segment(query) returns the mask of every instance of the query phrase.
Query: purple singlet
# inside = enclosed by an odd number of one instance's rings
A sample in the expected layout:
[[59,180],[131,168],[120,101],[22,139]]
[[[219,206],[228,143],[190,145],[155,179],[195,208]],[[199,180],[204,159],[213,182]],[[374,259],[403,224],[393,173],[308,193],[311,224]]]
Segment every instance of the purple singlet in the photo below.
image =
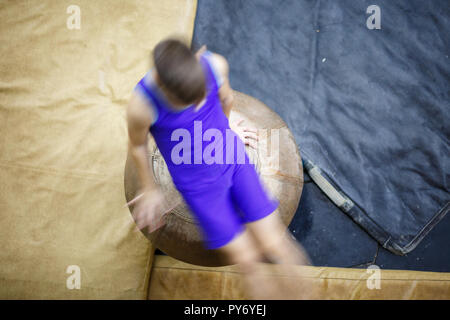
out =
[[197,108],[193,105],[181,110],[174,109],[153,80],[149,71],[134,88],[139,91],[149,100],[149,106],[153,108],[156,119],[150,127],[150,131],[167,165],[175,186],[183,197],[201,228],[207,249],[214,249],[224,245],[245,229],[243,224],[263,218],[274,211],[278,205],[278,201],[270,197],[259,178],[245,151],[244,143],[230,128],[228,119],[223,112],[218,92],[218,73],[210,62],[211,52],[207,51],[199,58],[205,74],[206,84],[206,98]]

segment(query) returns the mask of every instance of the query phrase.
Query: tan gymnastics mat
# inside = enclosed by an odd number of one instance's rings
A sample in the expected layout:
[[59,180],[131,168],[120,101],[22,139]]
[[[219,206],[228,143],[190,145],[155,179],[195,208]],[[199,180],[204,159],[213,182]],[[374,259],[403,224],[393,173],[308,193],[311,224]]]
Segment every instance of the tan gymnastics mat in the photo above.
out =
[[[304,266],[295,266],[310,285],[308,291],[299,295],[306,299],[349,300],[369,299],[378,300],[407,299],[450,299],[450,273],[427,272],[378,269],[377,273],[363,269]],[[233,300],[250,299],[243,289],[243,280],[235,265],[222,267],[202,267],[185,263],[167,256],[155,255],[151,274],[148,299],[153,300],[168,300],[175,299],[182,300],[196,299],[200,300],[207,299],[216,300],[225,299]],[[274,271],[270,264],[262,264],[261,274],[266,274],[273,279],[286,273]],[[294,275],[283,280],[295,288],[294,290],[300,290],[302,283]],[[296,299],[291,296],[287,300]]]
[[52,0],[30,1],[2,1],[0,8],[0,191],[0,299],[145,299],[154,250],[143,234],[134,231],[132,217],[125,205],[124,170],[127,153],[127,130],[125,118],[126,105],[135,85],[150,67],[150,52],[158,41],[170,35],[180,35],[191,41],[197,2],[193,0],[116,1],[102,0],[56,1]]

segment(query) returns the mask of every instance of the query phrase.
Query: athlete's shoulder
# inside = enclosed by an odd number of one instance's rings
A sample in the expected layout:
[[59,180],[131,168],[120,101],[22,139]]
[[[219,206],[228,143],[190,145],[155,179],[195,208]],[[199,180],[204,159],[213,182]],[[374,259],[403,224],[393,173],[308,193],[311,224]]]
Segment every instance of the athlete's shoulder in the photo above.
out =
[[228,72],[229,68],[227,60],[221,55],[208,50],[206,50],[203,54],[203,55],[207,60],[212,69],[217,82],[219,88],[222,84],[223,84],[228,77]]
[[156,121],[156,115],[153,108],[149,107],[149,102],[142,94],[139,90],[134,90],[129,101],[126,112],[129,125],[140,127],[148,127]]
[[204,54],[205,54],[205,56],[208,60],[219,73],[223,76],[228,76],[228,72],[229,68],[228,62],[225,57],[217,53],[213,52],[209,50],[206,50]]

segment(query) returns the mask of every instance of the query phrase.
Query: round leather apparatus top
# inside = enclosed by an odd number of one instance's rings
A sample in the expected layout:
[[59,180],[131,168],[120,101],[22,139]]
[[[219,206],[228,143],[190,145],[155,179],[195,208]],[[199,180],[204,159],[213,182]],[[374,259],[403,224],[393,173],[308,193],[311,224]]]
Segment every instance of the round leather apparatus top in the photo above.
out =
[[[273,111],[257,99],[234,90],[234,102],[230,117],[231,126],[244,119],[242,126],[258,129],[258,140],[257,149],[246,147],[246,151],[255,167],[266,189],[275,198],[279,200],[279,206],[274,214],[279,214],[284,224],[288,227],[298,206],[303,186],[303,171],[301,158],[294,137],[283,120]],[[184,262],[204,266],[222,266],[227,264],[217,250],[208,250],[204,247],[201,233],[192,213],[173,184],[165,162],[156,146],[154,140],[150,137],[148,145],[150,167],[154,174],[157,183],[163,192],[167,201],[174,209],[164,217],[167,223],[152,233],[142,230],[144,234],[156,247],[166,254]],[[128,155],[125,168],[125,175],[124,179],[126,200],[130,201],[137,195],[139,184],[138,176],[133,159]],[[131,213],[134,206],[130,206]]]

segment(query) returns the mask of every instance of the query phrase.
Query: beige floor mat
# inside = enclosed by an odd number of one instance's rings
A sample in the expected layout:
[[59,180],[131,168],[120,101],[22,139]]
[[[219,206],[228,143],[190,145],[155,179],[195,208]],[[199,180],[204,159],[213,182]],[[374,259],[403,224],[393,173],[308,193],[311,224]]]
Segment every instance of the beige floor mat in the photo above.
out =
[[[125,108],[134,86],[149,68],[151,50],[159,40],[169,35],[180,34],[191,40],[197,2],[193,0],[115,1],[104,0],[88,1],[65,1],[44,0],[40,1],[2,1],[0,8],[0,206],[0,299],[146,299],[149,273],[153,257],[153,248],[142,234],[134,232],[132,219],[127,208],[122,208],[125,202],[123,178],[127,147]],[[81,289],[74,288],[79,270]]]
[[[420,299],[427,300],[450,299],[450,273],[409,271],[404,270],[362,269],[303,266],[295,266],[292,271],[280,270],[277,265],[261,264],[260,272],[262,281],[281,284],[283,300],[312,299],[325,300],[363,300]],[[149,291],[149,300],[169,300],[210,299],[215,300],[228,299],[233,300],[250,299],[251,297],[244,289],[242,276],[236,265],[223,267],[202,267],[185,263],[167,256],[155,255],[151,275]],[[279,299],[275,296],[267,297],[255,296],[259,299]]]

